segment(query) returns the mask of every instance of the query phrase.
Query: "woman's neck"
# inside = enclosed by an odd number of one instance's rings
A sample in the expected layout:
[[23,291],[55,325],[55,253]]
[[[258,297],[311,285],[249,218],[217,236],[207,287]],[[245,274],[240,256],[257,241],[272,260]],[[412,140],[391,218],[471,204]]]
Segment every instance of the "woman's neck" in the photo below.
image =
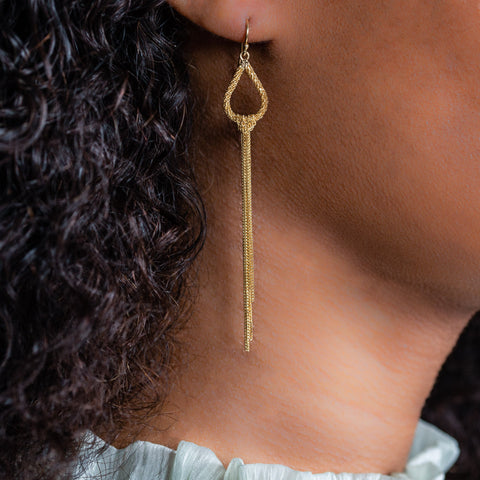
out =
[[403,470],[421,410],[440,368],[470,316],[446,312],[425,303],[422,299],[374,277],[348,259],[330,239],[323,238],[257,201],[254,206],[255,297],[254,308],[254,339],[249,353],[243,352],[242,276],[240,191],[233,186],[218,202],[205,193],[209,222],[207,241],[197,263],[199,292],[193,317],[183,335],[185,355],[183,367],[177,366],[178,381],[161,415],[152,419],[139,438],[176,448],[180,440],[188,440],[212,449],[226,465],[232,457],[240,457],[247,463],[281,463],[296,469],[315,472],[334,471],[390,473]]
[[[152,418],[137,438],[176,448],[180,440],[187,440],[211,448],[226,465],[234,457],[240,457],[247,463],[281,463],[295,469],[316,472],[375,472],[387,474],[404,468],[421,410],[441,367],[474,311],[460,311],[437,304],[419,287],[400,285],[379,275],[351,245],[362,240],[333,234],[321,216],[321,206],[288,177],[279,165],[289,165],[288,150],[301,151],[301,145],[280,145],[278,138],[301,142],[301,138],[287,134],[288,103],[272,102],[271,110],[252,132],[252,167],[255,298],[253,309],[254,330],[250,353],[243,352],[243,331],[240,156],[237,131],[223,115],[221,97],[230,79],[232,52],[218,51],[206,41],[198,42],[192,75],[197,98],[206,97],[205,108],[198,106],[202,118],[197,121],[192,159],[206,205],[208,229],[206,244],[195,264],[197,289],[194,312],[182,335],[182,363],[175,366],[177,381],[160,415]],[[258,72],[261,78],[269,77],[267,71]],[[214,72],[227,72],[223,79]],[[276,130],[286,127],[285,136]],[[274,92],[271,98],[283,98]],[[302,213],[302,203],[308,204]]]

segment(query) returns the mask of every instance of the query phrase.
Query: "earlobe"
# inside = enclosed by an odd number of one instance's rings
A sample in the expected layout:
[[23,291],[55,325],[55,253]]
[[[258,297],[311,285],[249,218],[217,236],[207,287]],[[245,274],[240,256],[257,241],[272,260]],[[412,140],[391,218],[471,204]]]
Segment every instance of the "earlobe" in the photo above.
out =
[[274,39],[277,29],[276,20],[278,16],[274,14],[274,6],[275,0],[167,0],[169,4],[181,14],[197,25],[214,34],[241,43],[245,34],[245,22],[249,17],[250,27],[250,42],[262,42]]

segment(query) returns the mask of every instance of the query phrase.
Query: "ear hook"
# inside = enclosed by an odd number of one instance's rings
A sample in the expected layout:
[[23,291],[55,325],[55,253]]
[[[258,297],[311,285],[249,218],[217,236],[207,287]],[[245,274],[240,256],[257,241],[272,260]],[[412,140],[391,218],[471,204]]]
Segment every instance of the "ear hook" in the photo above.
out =
[[242,50],[240,56],[240,60],[243,62],[247,62],[249,59],[249,52],[247,51],[249,46],[248,40],[249,34],[249,16],[246,20],[245,33],[245,39],[242,45]]

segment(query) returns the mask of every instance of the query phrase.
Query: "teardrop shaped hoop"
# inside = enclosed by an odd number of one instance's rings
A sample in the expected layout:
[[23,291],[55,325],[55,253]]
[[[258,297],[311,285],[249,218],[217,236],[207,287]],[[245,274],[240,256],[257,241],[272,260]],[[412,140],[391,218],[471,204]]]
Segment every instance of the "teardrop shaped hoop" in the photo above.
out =
[[[235,122],[240,130],[243,131],[247,128],[250,132],[254,127],[257,121],[263,117],[268,107],[268,98],[265,90],[249,61],[241,56],[239,65],[227,90],[224,99],[224,109],[229,119]],[[231,97],[237,86],[244,71],[245,71],[254,84],[261,97],[261,106],[258,112],[254,114],[244,115],[236,113],[231,109]]]

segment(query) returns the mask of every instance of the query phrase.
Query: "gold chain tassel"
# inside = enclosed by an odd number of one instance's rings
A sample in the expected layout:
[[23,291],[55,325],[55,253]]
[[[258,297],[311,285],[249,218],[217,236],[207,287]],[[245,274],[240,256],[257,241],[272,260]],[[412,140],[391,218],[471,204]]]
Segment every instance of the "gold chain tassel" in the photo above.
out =
[[244,286],[244,347],[245,351],[249,351],[249,344],[253,337],[252,305],[254,300],[253,258],[253,242],[252,219],[251,188],[251,151],[250,132],[246,131],[241,133],[242,153],[242,226],[243,248],[243,264]]
[[[257,121],[261,119],[267,110],[268,98],[265,90],[249,62],[248,42],[249,22],[247,18],[245,39],[240,56],[239,65],[226,92],[224,100],[224,108],[228,117],[236,123],[241,134],[242,180],[242,212],[243,264],[243,292],[244,314],[244,351],[250,351],[250,343],[253,338],[253,319],[252,304],[254,300],[254,279],[253,246],[252,203],[251,172],[251,132],[255,126]],[[246,71],[249,77],[253,82],[261,97],[261,106],[257,114],[243,115],[237,114],[232,111],[230,103],[232,95],[237,86],[244,71]]]

